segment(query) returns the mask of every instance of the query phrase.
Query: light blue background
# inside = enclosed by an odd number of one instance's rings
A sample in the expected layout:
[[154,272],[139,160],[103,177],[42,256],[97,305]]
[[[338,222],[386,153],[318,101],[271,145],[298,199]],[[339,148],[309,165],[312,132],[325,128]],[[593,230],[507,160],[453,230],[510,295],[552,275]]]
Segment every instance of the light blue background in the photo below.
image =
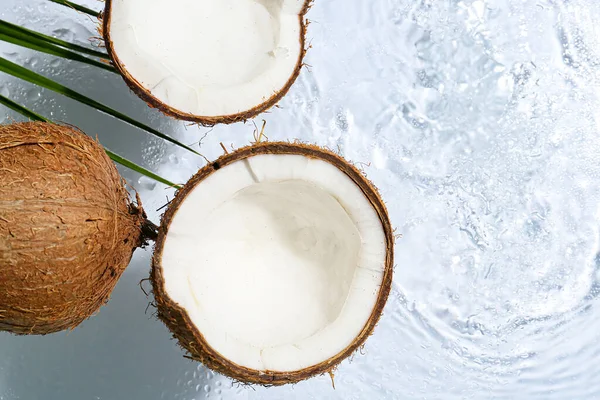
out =
[[[335,148],[362,167],[381,190],[398,233],[394,287],[383,318],[361,354],[343,363],[337,372],[335,391],[327,375],[293,386],[270,388],[240,386],[186,359],[165,327],[152,316],[153,308],[137,283],[148,276],[150,250],[138,250],[107,306],[73,332],[42,337],[16,337],[0,333],[0,400],[314,399],[600,399],[599,247],[600,177],[599,101],[600,65],[600,3],[593,0],[463,0],[316,0],[310,14],[308,65],[281,104],[255,121],[267,120],[266,134],[271,140],[299,139]],[[211,160],[221,154],[220,142],[238,147],[252,141],[253,123],[203,128],[165,118],[132,95],[118,76],[1,43],[2,55],[196,146]],[[175,181],[184,182],[205,162],[130,127],[70,100],[0,73],[0,92],[50,118],[75,124],[115,151]],[[3,19],[83,44],[96,33],[92,19],[43,0],[1,0],[0,13]],[[174,192],[121,168],[126,178],[136,186],[152,219],[158,222],[159,209]],[[21,118],[2,108],[0,122]],[[80,2],[99,10],[101,3],[89,0]]]

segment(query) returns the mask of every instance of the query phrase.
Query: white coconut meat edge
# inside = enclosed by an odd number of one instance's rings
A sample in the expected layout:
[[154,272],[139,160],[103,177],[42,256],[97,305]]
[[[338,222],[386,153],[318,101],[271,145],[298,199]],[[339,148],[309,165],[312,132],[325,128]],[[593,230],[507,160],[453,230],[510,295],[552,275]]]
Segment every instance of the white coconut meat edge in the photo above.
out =
[[299,155],[258,155],[232,164],[215,171],[193,189],[182,202],[171,221],[164,244],[161,261],[166,294],[187,312],[193,323],[211,347],[227,359],[241,366],[261,371],[298,371],[330,359],[352,344],[369,320],[378,297],[384,274],[386,257],[386,240],[381,221],[364,194],[347,175],[328,162]]
[[226,116],[245,112],[263,103],[283,88],[296,69],[301,52],[301,22],[299,16],[304,6],[303,0],[112,0],[109,30],[114,52],[122,65],[133,78],[162,103],[180,112],[207,117]]

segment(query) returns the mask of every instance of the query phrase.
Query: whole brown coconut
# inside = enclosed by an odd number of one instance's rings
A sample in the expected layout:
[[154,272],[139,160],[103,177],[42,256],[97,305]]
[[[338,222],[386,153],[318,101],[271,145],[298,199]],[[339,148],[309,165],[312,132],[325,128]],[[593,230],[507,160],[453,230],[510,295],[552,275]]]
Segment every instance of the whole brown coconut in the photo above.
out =
[[339,363],[354,353],[372,333],[383,311],[392,284],[394,236],[386,207],[377,190],[358,169],[335,153],[312,145],[277,142],[267,142],[245,147],[225,155],[201,169],[175,196],[162,218],[155,249],[151,279],[159,317],[193,359],[240,382],[264,385],[281,385],[296,382],[333,371]]
[[75,327],[93,314],[108,301],[111,292],[130,260],[133,250],[143,243],[142,228],[146,220],[141,204],[134,205],[115,166],[98,143],[74,128],[46,123],[18,123],[0,126],[0,330],[18,334],[47,334]]

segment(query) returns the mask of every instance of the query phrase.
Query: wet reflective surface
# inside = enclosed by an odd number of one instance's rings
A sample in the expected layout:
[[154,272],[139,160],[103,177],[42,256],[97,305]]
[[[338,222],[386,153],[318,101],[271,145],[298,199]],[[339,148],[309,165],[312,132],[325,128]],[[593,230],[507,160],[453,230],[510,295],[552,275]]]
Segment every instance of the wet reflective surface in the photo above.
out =
[[[310,13],[308,65],[280,106],[255,121],[267,120],[266,133],[271,140],[300,139],[339,149],[344,156],[361,165],[383,194],[398,232],[394,288],[380,324],[362,352],[338,368],[334,391],[329,377],[321,377],[290,387],[265,389],[240,386],[184,358],[166,329],[154,318],[138,282],[148,276],[150,251],[138,251],[109,303],[99,314],[71,333],[25,339],[0,333],[0,399],[217,399],[221,398],[274,399],[594,399],[600,397],[600,242],[600,139],[599,135],[600,35],[600,4],[592,0],[551,1],[357,0],[316,1]],[[240,146],[252,141],[253,123],[201,128],[165,118],[129,93],[119,76],[0,43],[2,55],[191,144],[211,160],[223,153],[220,144]],[[205,162],[76,102],[0,74],[0,92],[48,117],[77,125],[117,152],[177,182],[184,182]],[[1,18],[82,44],[95,34],[95,24],[87,17],[42,0],[2,0]],[[121,168],[140,193],[147,211],[155,221],[173,191]],[[21,118],[2,109],[3,122]],[[98,1],[81,2],[99,10]]]

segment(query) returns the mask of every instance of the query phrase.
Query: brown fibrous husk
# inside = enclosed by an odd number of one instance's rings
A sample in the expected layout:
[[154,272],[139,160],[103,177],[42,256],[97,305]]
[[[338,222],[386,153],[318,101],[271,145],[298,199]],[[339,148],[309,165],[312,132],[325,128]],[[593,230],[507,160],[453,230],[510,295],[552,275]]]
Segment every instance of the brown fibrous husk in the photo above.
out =
[[130,89],[149,106],[157,109],[166,115],[182,120],[190,121],[203,126],[213,126],[217,124],[230,124],[251,119],[275,106],[287,93],[298,77],[304,65],[303,61],[307,52],[306,39],[306,33],[309,22],[305,19],[305,15],[312,6],[313,0],[305,0],[304,6],[298,16],[300,25],[300,53],[293,72],[284,86],[263,102],[248,110],[235,114],[216,116],[206,116],[190,114],[176,109],[164,103],[150,93],[127,69],[116,54],[110,33],[110,28],[112,0],[105,0],[105,7],[100,17],[99,33],[104,39],[104,43],[113,65],[118,71]]
[[[333,371],[338,364],[358,350],[372,333],[382,313],[391,288],[393,271],[393,257],[394,235],[386,207],[377,190],[361,171],[338,155],[331,151],[310,144],[279,142],[261,142],[224,155],[215,161],[205,166],[180,189],[162,217],[152,263],[151,281],[159,318],[168,327],[183,349],[189,353],[188,358],[201,362],[209,368],[232,378],[238,382],[271,386],[298,382],[319,375]],[[164,244],[169,231],[169,227],[179,208],[189,194],[208,177],[217,170],[228,165],[261,154],[283,154],[300,155],[325,161],[335,166],[349,177],[361,190],[369,201],[379,217],[385,234],[386,248],[385,269],[376,303],[368,320],[360,333],[350,345],[333,357],[318,364],[302,370],[290,372],[270,371],[259,371],[241,366],[227,359],[213,349],[192,322],[186,310],[170,298],[166,290],[161,259]]]
[[73,328],[92,315],[107,301],[114,287],[130,260],[134,249],[142,244],[144,237],[141,232],[146,220],[141,204],[134,204],[115,166],[98,143],[73,127],[37,122],[0,126],[0,329],[17,334],[45,334]]

